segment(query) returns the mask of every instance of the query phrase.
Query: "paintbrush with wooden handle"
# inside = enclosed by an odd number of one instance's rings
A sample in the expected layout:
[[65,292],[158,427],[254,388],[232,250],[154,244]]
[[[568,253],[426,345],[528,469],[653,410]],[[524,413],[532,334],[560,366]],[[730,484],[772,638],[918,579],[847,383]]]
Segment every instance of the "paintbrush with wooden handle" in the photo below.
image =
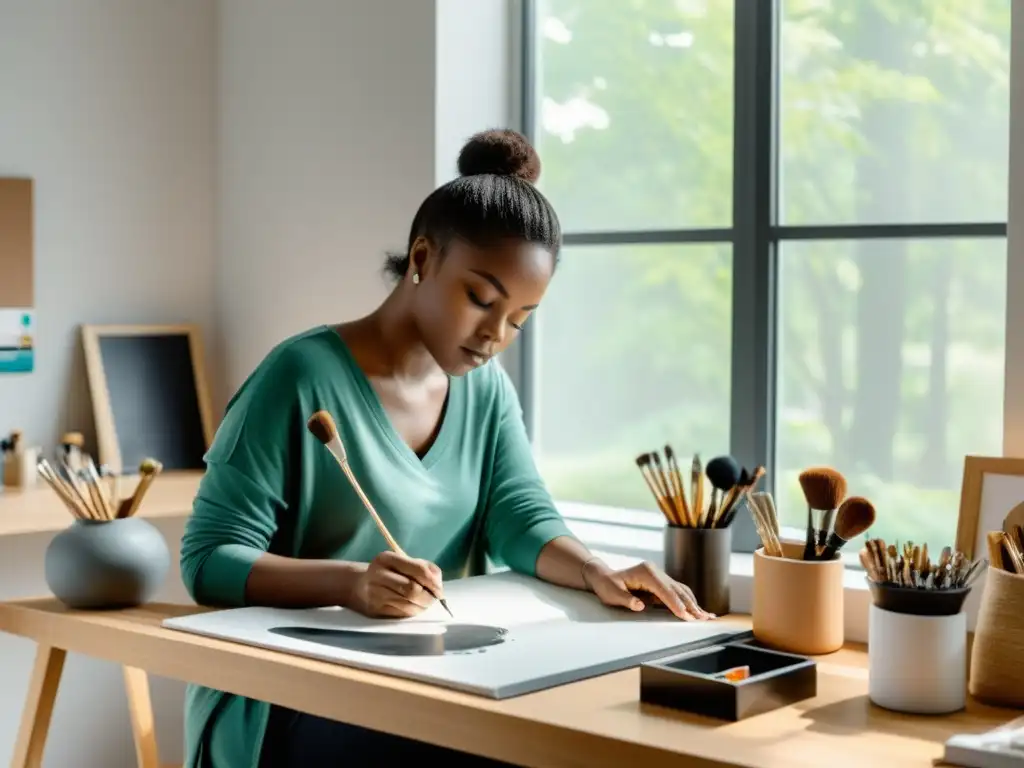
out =
[[[363,491],[348,462],[346,452],[333,418],[326,410],[320,410],[313,414],[307,422],[307,429],[322,443],[326,446],[336,460],[390,548],[397,554],[404,557],[409,557],[390,533],[371,502]],[[437,595],[430,589],[423,585],[426,590],[439,602],[452,618],[454,617],[445,599]]]

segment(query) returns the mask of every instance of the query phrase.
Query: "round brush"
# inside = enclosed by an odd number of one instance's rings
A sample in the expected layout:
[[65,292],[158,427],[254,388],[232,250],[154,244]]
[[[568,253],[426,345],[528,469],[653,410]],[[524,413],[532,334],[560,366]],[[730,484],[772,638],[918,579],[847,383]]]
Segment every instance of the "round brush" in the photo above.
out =
[[865,498],[859,497],[849,497],[842,502],[836,513],[834,529],[828,536],[823,550],[819,559],[827,561],[832,559],[837,552],[849,541],[865,533],[875,522],[876,513],[873,504]]
[[[346,452],[333,418],[328,411],[320,410],[313,414],[307,422],[307,428],[314,437],[326,446],[336,460],[392,551],[403,557],[409,557],[392,536],[370,501],[363,491],[349,465]],[[454,617],[444,598],[437,595],[426,586],[421,585],[438,601],[449,615]]]
[[798,479],[808,506],[805,548],[802,556],[804,560],[816,560],[817,548],[825,545],[832,522],[834,512],[846,495],[847,483],[845,477],[838,471],[829,467],[812,467],[802,471]]
[[733,457],[727,455],[713,458],[707,464],[705,473],[712,487],[712,493],[706,517],[702,522],[702,528],[712,528],[719,515],[719,501],[739,482],[741,474],[741,468]]

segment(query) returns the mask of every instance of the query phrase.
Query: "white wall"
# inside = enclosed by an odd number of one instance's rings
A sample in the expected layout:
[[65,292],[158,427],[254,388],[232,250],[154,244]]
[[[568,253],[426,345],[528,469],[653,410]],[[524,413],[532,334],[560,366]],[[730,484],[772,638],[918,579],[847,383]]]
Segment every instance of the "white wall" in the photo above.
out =
[[[0,174],[35,177],[36,296],[38,340],[36,371],[29,375],[0,375],[0,433],[21,427],[30,441],[50,447],[64,429],[94,432],[75,326],[81,322],[195,321],[213,333],[215,221],[215,6],[206,0],[163,2],[153,0],[0,0]],[[67,662],[44,763],[55,768],[130,765],[134,763],[120,671],[108,664],[73,656]],[[0,764],[9,762],[34,652],[31,642],[0,634]],[[0,599],[46,594],[41,558],[49,536],[0,538]],[[180,759],[180,754],[182,686],[155,681],[153,691],[164,760]],[[186,600],[175,566],[159,599]],[[181,522],[160,525],[171,543],[180,540]],[[209,370],[216,386],[217,368]]]
[[92,420],[76,328],[83,322],[193,321],[212,331],[215,230],[214,10],[208,1],[196,0],[175,3],[131,0],[0,0],[0,175],[27,175],[35,178],[37,361],[33,374],[0,376],[0,432],[19,426],[30,441],[51,446],[67,428],[92,432]]
[[[461,143],[473,132],[509,122],[508,26],[513,0],[348,0],[218,0],[0,0],[0,173],[36,178],[36,299],[39,327],[37,367],[32,375],[0,377],[0,432],[21,427],[31,441],[50,446],[65,429],[94,433],[75,326],[83,322],[200,322],[206,331],[210,373],[216,411],[274,343],[313,324],[350,319],[374,308],[389,287],[380,273],[385,251],[403,247],[415,208],[437,183],[452,177]],[[72,656],[67,664],[46,754],[45,765],[116,768],[134,764],[123,687],[115,666]],[[13,748],[34,648],[30,642],[0,634],[0,676],[10,682],[0,694],[0,763]],[[49,536],[0,539],[0,599],[46,594],[41,561]],[[162,760],[181,760],[182,685],[157,679],[153,691]],[[158,599],[186,602],[176,564],[182,521],[164,521],[159,526],[171,544],[176,565]],[[456,82],[470,72],[472,85]]]
[[1011,51],[1011,81],[1010,174],[1007,277],[1006,359],[1004,415],[1004,453],[1008,456],[1024,456],[1024,3],[1013,3]]
[[467,138],[481,129],[515,126],[518,119],[515,89],[518,83],[518,50],[510,30],[516,22],[519,4],[508,0],[436,0],[437,55],[436,60],[436,155],[435,184],[440,185],[455,177],[457,156]]
[[375,308],[388,287],[381,273],[385,251],[403,248],[415,209],[434,184],[434,3],[395,0],[355,3],[332,0],[304,0],[296,5],[275,0],[222,0],[220,17],[220,248],[218,266],[220,323],[224,339],[228,389],[235,389],[275,342],[313,325],[351,319]]
[[433,188],[454,176],[456,156],[466,138],[478,130],[510,123],[511,91],[509,24],[514,15],[512,0],[438,0],[431,2],[388,0],[357,4],[318,0],[286,5],[274,0],[221,0],[219,167],[220,242],[218,266],[220,326],[225,342],[226,393],[233,392],[274,343],[309,326],[352,319],[375,308],[390,286],[381,273],[385,251],[403,249],[418,205]]

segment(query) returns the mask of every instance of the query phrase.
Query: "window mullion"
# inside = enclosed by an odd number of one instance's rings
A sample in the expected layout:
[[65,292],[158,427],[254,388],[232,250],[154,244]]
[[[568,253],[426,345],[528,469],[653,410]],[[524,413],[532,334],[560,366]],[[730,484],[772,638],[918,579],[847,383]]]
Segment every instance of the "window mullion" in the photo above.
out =
[[[733,214],[734,230],[732,302],[731,384],[731,454],[748,469],[763,463],[768,470],[766,490],[773,490],[773,461],[775,410],[775,319],[776,269],[772,227],[776,224],[775,93],[776,0],[754,3],[736,0],[734,30],[734,114]],[[753,551],[760,544],[748,515],[740,515],[734,525],[734,548],[739,551]]]

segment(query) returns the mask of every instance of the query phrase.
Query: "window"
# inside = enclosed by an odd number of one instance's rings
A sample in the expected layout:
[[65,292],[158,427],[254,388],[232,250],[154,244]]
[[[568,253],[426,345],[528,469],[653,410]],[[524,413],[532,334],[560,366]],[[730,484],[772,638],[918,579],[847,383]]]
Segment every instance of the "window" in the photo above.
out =
[[[808,465],[831,464],[848,477],[849,493],[871,497],[880,513],[874,532],[890,541],[923,534],[936,549],[954,540],[963,455],[1001,453],[1005,306],[1010,0],[931,0],[927,3],[890,3],[877,0],[633,0],[526,0],[524,18],[524,119],[545,165],[540,184],[561,215],[567,244],[558,276],[522,341],[523,393],[541,470],[558,499],[655,511],[633,458],[670,442],[683,460],[729,452],[748,467],[763,463],[784,525],[802,527],[806,510],[796,475]],[[751,549],[757,539],[743,534],[737,548]]]
[[554,495],[561,499],[635,509],[651,507],[652,499],[631,458],[668,442],[681,452],[697,444],[710,455],[728,453],[730,420],[731,268],[730,247],[724,244],[568,246],[538,318],[535,375],[544,384],[535,392],[535,441],[539,466]]

